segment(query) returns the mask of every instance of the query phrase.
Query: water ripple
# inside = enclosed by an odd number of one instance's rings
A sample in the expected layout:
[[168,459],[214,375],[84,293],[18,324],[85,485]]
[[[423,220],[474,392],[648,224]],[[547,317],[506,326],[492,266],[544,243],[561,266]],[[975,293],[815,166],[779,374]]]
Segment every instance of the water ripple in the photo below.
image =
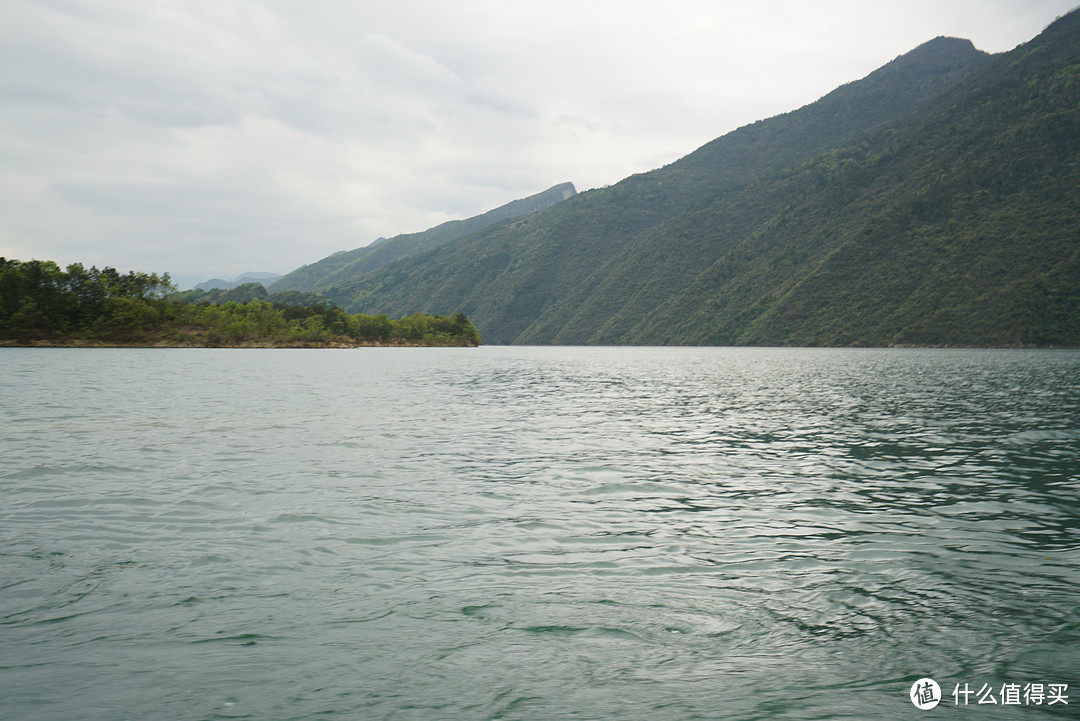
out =
[[[485,348],[436,350],[280,351],[5,350],[0,482],[0,694],[13,717],[42,719],[211,718],[531,719],[896,718],[911,712],[906,690],[927,674],[942,683],[1080,683],[1080,354],[1073,352],[869,351],[692,349]],[[1069,709],[997,708],[992,718],[1065,717]]]

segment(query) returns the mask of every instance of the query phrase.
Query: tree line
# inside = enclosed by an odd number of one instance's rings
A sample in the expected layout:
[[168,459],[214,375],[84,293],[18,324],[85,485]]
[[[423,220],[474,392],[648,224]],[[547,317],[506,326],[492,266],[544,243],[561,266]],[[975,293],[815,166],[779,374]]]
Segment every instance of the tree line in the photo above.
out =
[[349,314],[337,306],[318,302],[306,305],[288,304],[289,300],[314,300],[309,296],[279,299],[256,292],[242,302],[177,291],[168,274],[133,272],[123,274],[110,267],[100,269],[76,263],[62,269],[54,261],[22,261],[0,258],[0,340],[9,345],[49,342],[60,344],[141,344],[195,346],[267,345],[273,346],[339,344],[352,345],[414,345],[473,346],[482,342],[477,329],[460,311],[447,316],[418,313],[394,320],[385,315]]

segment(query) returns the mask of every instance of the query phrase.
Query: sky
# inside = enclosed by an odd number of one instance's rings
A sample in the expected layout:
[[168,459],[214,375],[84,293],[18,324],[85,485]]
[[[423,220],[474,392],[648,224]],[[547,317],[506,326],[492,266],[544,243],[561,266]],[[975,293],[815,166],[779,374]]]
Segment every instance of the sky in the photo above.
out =
[[229,279],[249,271],[284,273],[333,253],[473,215],[569,180],[583,191],[667,164],[737,127],[801,107],[939,35],[967,38],[987,53],[1009,51],[1073,8],[1078,0],[673,0],[548,0],[542,3],[482,0],[0,0],[0,256],[170,273],[183,289],[212,276]]

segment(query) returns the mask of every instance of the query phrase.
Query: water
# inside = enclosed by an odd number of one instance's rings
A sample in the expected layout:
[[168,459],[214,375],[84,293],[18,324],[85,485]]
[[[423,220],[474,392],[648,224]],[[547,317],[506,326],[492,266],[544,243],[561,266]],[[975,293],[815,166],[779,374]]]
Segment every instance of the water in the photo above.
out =
[[[6,719],[418,719],[898,719],[967,712],[980,719],[1077,718],[1080,689],[1080,352],[481,347],[477,349],[251,350],[9,349],[0,351],[0,716]],[[1002,705],[1003,684],[1068,684],[1069,703]],[[907,698],[913,681],[936,678],[945,697],[937,711],[919,712]],[[999,704],[955,708],[954,688],[992,688]]]

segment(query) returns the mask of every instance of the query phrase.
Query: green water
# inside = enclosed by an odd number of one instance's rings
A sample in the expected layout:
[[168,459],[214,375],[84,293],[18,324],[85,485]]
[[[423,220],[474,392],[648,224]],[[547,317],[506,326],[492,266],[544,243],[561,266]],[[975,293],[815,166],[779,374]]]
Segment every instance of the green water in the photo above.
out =
[[[723,719],[1076,718],[1080,700],[1080,352],[485,347],[473,349],[243,350],[4,349],[0,357],[0,714],[3,719],[401,719],[642,720]],[[1002,690],[1009,685],[1065,686],[1067,700],[1002,704]],[[910,686],[924,676],[938,681],[943,698],[936,710],[919,711],[909,699]],[[952,694],[963,686],[993,690],[994,705]]]

